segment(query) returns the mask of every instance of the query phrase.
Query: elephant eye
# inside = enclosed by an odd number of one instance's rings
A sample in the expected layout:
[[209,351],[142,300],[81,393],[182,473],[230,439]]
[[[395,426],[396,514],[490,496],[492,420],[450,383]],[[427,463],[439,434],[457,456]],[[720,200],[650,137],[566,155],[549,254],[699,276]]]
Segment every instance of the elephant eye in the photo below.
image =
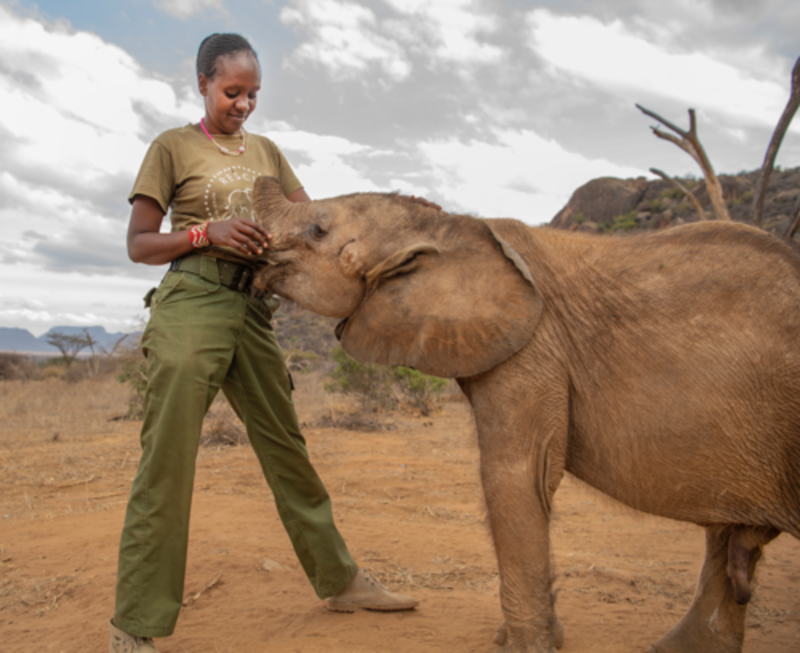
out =
[[322,238],[327,235],[327,231],[318,224],[314,223],[309,226],[309,233],[311,237],[318,240]]

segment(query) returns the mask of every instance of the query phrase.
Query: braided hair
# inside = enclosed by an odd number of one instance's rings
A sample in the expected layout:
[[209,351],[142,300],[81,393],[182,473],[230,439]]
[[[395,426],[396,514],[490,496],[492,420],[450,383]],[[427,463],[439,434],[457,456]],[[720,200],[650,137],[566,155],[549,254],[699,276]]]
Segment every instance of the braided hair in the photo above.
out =
[[258,57],[248,40],[238,34],[230,33],[214,33],[205,38],[201,43],[198,50],[196,62],[197,75],[204,74],[208,80],[212,79],[217,70],[217,64],[220,57],[233,56],[241,52],[247,52],[251,54],[258,64]]

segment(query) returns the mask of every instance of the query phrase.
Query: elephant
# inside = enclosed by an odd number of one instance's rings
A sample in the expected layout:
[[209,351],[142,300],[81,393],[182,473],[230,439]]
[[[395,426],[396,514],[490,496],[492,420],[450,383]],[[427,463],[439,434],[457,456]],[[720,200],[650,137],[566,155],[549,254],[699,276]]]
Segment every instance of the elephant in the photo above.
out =
[[481,479],[498,563],[503,621],[496,640],[504,653],[553,653],[562,643],[562,627],[554,611],[549,525],[553,496],[566,472],[634,509],[705,527],[706,555],[693,603],[681,621],[649,648],[652,653],[734,653],[742,650],[751,582],[764,546],[784,531],[800,538],[800,259],[778,239],[756,228],[729,222],[700,222],[642,235],[608,236],[529,226],[515,219],[485,219],[443,212],[398,194],[362,193],[298,204],[286,200],[276,179],[261,176],[254,186],[254,218],[273,235],[258,263],[256,284],[318,313],[341,319],[335,331],[344,349],[361,361],[411,367],[428,374],[456,379],[471,406],[477,431]]

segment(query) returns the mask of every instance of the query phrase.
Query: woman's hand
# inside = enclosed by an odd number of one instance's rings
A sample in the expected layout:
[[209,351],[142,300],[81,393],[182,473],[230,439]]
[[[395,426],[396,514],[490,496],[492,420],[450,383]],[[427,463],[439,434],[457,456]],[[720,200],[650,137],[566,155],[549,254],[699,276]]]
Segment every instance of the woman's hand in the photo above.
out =
[[208,240],[212,245],[229,247],[249,256],[256,256],[262,254],[267,247],[271,235],[258,223],[240,218],[232,218],[228,220],[209,223],[207,231]]

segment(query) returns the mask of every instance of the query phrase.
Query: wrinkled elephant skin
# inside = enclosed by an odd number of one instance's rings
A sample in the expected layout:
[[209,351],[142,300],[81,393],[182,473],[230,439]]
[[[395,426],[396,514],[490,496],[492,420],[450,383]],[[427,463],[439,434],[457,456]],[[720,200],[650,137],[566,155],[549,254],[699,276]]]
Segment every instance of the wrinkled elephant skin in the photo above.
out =
[[261,177],[255,187],[256,215],[274,237],[256,282],[318,313],[343,318],[337,330],[344,349],[363,361],[414,367],[426,373],[456,378],[471,404],[477,425],[482,481],[498,560],[505,625],[497,636],[503,652],[553,652],[563,636],[552,604],[549,529],[551,500],[565,471],[635,509],[706,527],[706,558],[693,604],[681,622],[651,647],[655,653],[741,652],[750,583],[763,546],[783,531],[800,537],[800,260],[777,239],[758,229],[732,223],[704,222],[646,235],[618,238],[533,228],[513,220],[485,220],[443,213],[397,195],[359,194],[294,206],[285,200],[275,179]]

